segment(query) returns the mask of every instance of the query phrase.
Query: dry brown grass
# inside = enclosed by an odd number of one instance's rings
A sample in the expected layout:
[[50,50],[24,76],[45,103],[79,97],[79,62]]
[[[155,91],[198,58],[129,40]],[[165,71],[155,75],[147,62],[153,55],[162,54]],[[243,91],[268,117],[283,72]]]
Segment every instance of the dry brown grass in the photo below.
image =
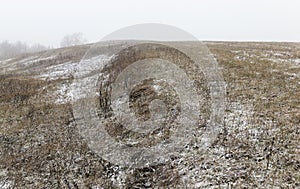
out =
[[[41,69],[68,61],[77,62],[89,46],[60,49],[47,52],[42,56],[57,54],[61,57],[54,61],[40,62],[33,67],[25,68],[0,76],[0,180],[6,180],[13,181],[15,188],[88,188],[99,186],[106,188],[115,188],[122,182],[124,188],[167,187],[174,187],[181,184],[180,188],[192,188],[194,183],[202,183],[201,187],[214,188],[225,188],[231,186],[235,188],[296,188],[300,186],[299,136],[300,122],[300,66],[296,67],[290,60],[300,59],[300,50],[295,44],[285,43],[208,43],[209,48],[223,68],[222,72],[227,85],[227,104],[224,129],[216,142],[209,150],[208,154],[197,154],[197,146],[191,146],[186,149],[191,151],[190,159],[183,160],[173,156],[167,164],[146,167],[142,169],[125,170],[104,160],[88,148],[87,144],[78,133],[72,113],[72,107],[70,103],[57,104],[48,99],[49,94],[53,94],[62,83],[72,83],[71,78],[45,81],[34,78],[38,71],[28,73],[23,70],[36,70],[41,63]],[[282,53],[283,62],[275,62],[280,59],[276,52]],[[298,74],[298,77],[291,77],[291,73]]]

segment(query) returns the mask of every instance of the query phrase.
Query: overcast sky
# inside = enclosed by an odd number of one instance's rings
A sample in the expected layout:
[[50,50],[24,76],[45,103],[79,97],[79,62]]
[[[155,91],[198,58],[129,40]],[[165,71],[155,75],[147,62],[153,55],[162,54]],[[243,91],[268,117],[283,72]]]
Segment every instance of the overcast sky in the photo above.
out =
[[285,0],[281,1],[275,0],[183,0],[179,1],[173,0],[109,0],[105,1],[89,0],[50,0],[28,0],[24,1],[20,0],[0,0],[0,41],[7,40],[13,42],[19,40],[24,41],[30,44],[39,43],[52,46],[57,47],[64,35],[76,32],[82,32],[90,42],[98,41],[106,35],[118,29],[131,25],[145,23],[159,23],[173,25],[189,32],[201,40],[223,40],[246,41],[296,41],[300,42],[300,0]]

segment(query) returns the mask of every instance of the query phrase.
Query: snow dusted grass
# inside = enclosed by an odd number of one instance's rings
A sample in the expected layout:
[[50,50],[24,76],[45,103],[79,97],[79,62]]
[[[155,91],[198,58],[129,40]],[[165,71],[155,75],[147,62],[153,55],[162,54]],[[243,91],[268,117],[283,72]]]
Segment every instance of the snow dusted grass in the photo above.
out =
[[[76,131],[76,123],[73,119],[71,101],[76,99],[80,102],[82,86],[74,86],[74,72],[85,52],[85,48],[79,49],[62,49],[40,55],[31,55],[27,57],[2,61],[0,63],[0,77],[0,178],[0,188],[8,188],[12,187],[21,188],[85,188],[121,188],[145,187],[156,188],[171,188],[176,186],[180,188],[296,188],[300,186],[299,180],[300,176],[299,169],[300,82],[299,73],[300,48],[293,44],[245,43],[221,43],[215,42],[207,44],[222,68],[224,79],[227,85],[227,102],[224,128],[217,140],[204,154],[200,151],[196,141],[192,141],[186,148],[179,157],[173,157],[163,164],[154,166],[149,165],[141,169],[134,169],[127,171],[102,159],[88,149],[86,144]],[[112,57],[98,57],[99,62],[88,69],[97,69],[101,64],[101,58],[106,60]]]
[[75,71],[75,69],[78,63],[67,62],[62,64],[56,65],[54,65],[46,68],[44,73],[42,73],[35,78],[37,78],[45,80],[49,80],[66,79],[72,77]]

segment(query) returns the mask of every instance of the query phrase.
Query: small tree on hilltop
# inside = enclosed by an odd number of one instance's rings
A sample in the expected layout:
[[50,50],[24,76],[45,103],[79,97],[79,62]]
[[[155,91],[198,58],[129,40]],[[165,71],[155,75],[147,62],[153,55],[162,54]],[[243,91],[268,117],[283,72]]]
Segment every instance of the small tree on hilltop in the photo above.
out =
[[81,45],[87,42],[87,41],[84,37],[82,33],[72,33],[74,34],[70,34],[65,36],[64,37],[61,42],[61,44],[60,42],[61,47],[65,47],[72,46]]

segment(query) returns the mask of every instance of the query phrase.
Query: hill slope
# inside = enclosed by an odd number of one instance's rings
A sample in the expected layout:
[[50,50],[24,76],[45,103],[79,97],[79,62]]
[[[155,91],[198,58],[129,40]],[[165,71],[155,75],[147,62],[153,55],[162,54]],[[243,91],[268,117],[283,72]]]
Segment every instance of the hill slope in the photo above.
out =
[[293,188],[300,187],[299,160],[300,98],[300,44],[294,43],[245,43],[223,42],[205,42],[222,68],[222,73],[227,86],[227,101],[225,115],[225,125],[217,140],[209,149],[208,154],[197,154],[197,146],[189,147],[192,155],[188,157],[171,159],[164,164],[137,169],[126,170],[104,160],[91,150],[77,130],[73,115],[71,101],[73,97],[70,91],[76,66],[90,47],[89,45],[58,49],[27,55],[6,60],[0,62],[0,188],[77,188],[102,188],[122,187],[126,188],[163,187],[179,186],[188,188],[195,187],[205,187],[212,188],[216,187],[257,188]]

